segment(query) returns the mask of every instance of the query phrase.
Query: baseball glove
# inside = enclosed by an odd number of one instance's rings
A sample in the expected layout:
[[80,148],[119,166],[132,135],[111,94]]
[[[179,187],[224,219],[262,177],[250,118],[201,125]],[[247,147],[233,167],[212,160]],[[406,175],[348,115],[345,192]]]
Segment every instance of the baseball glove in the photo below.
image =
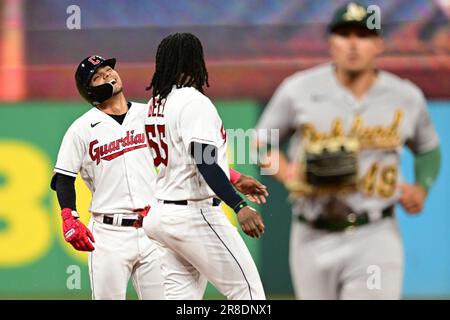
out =
[[302,162],[303,171],[297,181],[287,184],[287,188],[294,194],[315,194],[332,193],[355,190],[357,185],[358,165],[358,154],[359,144],[357,140],[353,138],[337,137],[339,138],[331,138],[315,142],[308,143],[304,148],[304,155]]

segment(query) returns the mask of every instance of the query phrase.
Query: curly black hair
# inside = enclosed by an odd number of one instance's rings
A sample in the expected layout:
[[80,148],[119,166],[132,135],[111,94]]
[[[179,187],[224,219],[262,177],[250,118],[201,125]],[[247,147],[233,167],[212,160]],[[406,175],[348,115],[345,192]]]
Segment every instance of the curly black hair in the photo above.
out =
[[198,90],[203,93],[203,86],[209,86],[208,79],[208,73],[205,64],[202,45],[199,39],[191,33],[176,33],[168,36],[162,40],[158,47],[156,57],[156,65],[152,80],[147,90],[153,89],[152,96],[154,100],[159,96],[159,101],[165,99],[171,91],[175,84],[177,88],[186,87],[194,87]]

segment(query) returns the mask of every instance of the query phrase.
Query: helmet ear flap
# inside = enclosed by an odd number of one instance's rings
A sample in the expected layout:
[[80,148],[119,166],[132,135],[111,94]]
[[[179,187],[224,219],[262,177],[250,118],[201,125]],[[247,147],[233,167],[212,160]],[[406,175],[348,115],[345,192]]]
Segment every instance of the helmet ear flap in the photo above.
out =
[[114,85],[108,82],[98,86],[93,87],[89,86],[87,90],[87,94],[89,97],[93,105],[96,106],[107,100],[113,96],[114,94]]

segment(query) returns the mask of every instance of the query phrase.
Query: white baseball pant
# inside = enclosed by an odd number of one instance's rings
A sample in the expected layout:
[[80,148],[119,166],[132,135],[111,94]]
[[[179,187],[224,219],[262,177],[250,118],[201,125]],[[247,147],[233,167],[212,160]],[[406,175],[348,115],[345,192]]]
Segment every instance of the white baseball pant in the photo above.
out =
[[164,279],[164,289],[166,299],[176,300],[187,299],[193,300],[202,298],[208,280],[224,295],[229,299],[242,299],[259,300],[266,299],[258,271],[250,253],[238,231],[229,221],[220,207],[212,207],[211,198],[183,205],[158,203],[144,220],[143,227],[148,236],[157,242],[160,247],[161,266]]
[[[94,216],[89,223],[89,228],[94,236],[95,242],[94,244],[95,250],[89,253],[88,261],[92,294],[92,298],[95,300],[111,299],[120,300],[126,299],[126,292],[130,276],[132,279],[133,285],[138,295],[139,299],[148,300],[160,300],[164,299],[163,281],[157,251],[157,245],[146,236],[142,228],[138,229],[132,226],[121,226],[105,224],[102,221],[101,216]],[[125,214],[123,218],[128,218]]]

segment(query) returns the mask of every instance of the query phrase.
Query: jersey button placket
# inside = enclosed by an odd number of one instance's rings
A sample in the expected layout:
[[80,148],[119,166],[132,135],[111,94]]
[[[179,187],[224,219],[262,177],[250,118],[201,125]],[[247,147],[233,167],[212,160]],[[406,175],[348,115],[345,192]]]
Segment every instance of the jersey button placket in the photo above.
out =
[[[121,157],[124,164],[125,173],[126,181],[127,184],[130,202],[133,206],[135,205],[134,200],[134,196],[133,198],[134,191],[131,184],[132,175],[130,172],[129,167],[127,164],[127,158],[129,155],[128,153],[124,152]],[[124,121],[121,127],[121,129],[122,135],[121,133],[122,139],[126,136],[126,134],[129,129],[126,127],[127,117],[125,117]],[[123,139],[122,141],[122,151],[128,147],[123,145]]]

